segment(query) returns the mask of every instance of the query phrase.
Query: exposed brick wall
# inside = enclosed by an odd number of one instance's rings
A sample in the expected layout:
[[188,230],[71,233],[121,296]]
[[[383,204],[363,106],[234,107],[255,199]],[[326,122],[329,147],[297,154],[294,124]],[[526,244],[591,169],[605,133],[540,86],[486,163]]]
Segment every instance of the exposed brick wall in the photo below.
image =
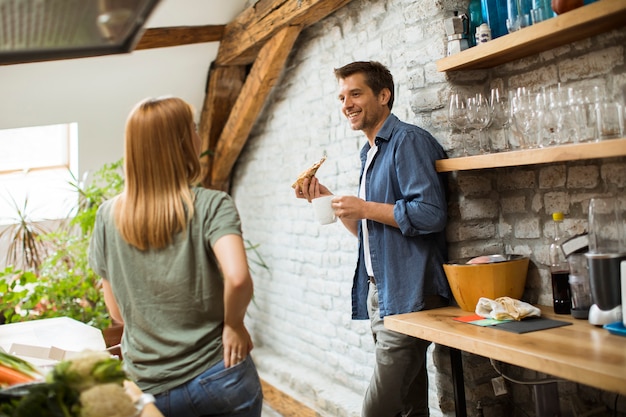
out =
[[[270,272],[254,266],[255,298],[248,317],[262,375],[277,387],[281,386],[325,416],[359,416],[361,398],[372,374],[373,345],[368,322],[350,320],[350,288],[356,260],[357,241],[338,223],[321,227],[314,222],[311,205],[295,198],[290,185],[299,172],[326,153],[328,159],[318,172],[319,180],[337,194],[356,194],[359,169],[358,153],[365,140],[360,132],[351,131],[340,112],[333,69],[354,60],[380,60],[393,71],[397,87],[394,114],[429,130],[452,156],[459,154],[459,135],[448,127],[446,101],[451,88],[489,88],[497,84],[511,89],[523,85],[536,89],[558,83],[579,86],[601,81],[620,97],[625,83],[624,56],[626,29],[616,30],[488,70],[442,73],[436,71],[435,61],[445,54],[446,46],[443,21],[453,10],[465,8],[467,1],[355,0],[325,20],[303,31],[234,171],[233,193],[243,221],[245,237],[256,245]],[[524,301],[551,305],[549,274],[544,265],[547,261],[547,246],[553,233],[551,211],[560,210],[565,213],[565,228],[574,233],[585,231],[588,199],[598,195],[623,195],[626,187],[626,158],[607,159],[459,172],[450,174],[451,195],[448,234],[451,259],[495,252],[519,253],[530,256],[531,264]],[[506,398],[494,397],[490,379],[496,375],[485,358],[464,354],[470,416],[475,414],[474,406],[481,401],[485,417],[517,413]],[[430,358],[432,416],[449,415],[453,412],[449,366],[445,348],[436,348]],[[526,387],[513,387],[509,398],[532,415],[532,393]],[[599,401],[602,394],[570,383],[560,385],[564,398],[573,393]],[[611,402],[613,397],[604,394],[604,401]],[[533,377],[534,372],[518,370]]]

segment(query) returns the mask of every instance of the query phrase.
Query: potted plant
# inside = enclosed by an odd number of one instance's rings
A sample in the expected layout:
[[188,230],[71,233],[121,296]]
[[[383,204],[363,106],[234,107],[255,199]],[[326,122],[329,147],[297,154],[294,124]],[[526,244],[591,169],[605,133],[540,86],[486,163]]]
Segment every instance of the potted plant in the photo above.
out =
[[12,197],[10,202],[13,207],[15,215],[13,219],[14,223],[5,227],[0,233],[0,239],[6,238],[9,243],[6,254],[6,264],[28,269],[31,270],[38,270],[39,266],[47,253],[47,248],[40,238],[49,232],[48,228],[41,222],[34,221],[29,217],[28,197],[24,201],[23,206],[20,207],[18,203]]

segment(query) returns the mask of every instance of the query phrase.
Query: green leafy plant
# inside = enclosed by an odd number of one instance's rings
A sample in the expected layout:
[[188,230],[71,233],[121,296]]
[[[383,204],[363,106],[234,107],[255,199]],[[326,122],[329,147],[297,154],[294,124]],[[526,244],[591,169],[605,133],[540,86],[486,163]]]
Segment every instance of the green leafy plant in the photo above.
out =
[[7,323],[63,316],[72,318],[101,329],[107,328],[111,322],[101,291],[100,278],[89,268],[87,251],[95,221],[97,209],[103,202],[117,194],[123,190],[122,159],[114,163],[107,164],[94,174],[94,178],[88,185],[75,179],[70,185],[76,189],[78,196],[78,203],[68,222],[55,231],[38,234],[37,238],[46,248],[46,256],[38,262],[36,268],[31,264],[19,269],[14,265],[10,265],[0,272],[0,302],[2,306],[2,320]]
[[113,163],[105,164],[100,170],[95,173],[92,181],[85,185],[85,181],[79,181],[73,176],[74,180],[70,185],[75,189],[79,196],[78,203],[74,212],[70,214],[71,220],[71,226],[78,226],[83,234],[90,236],[95,224],[96,212],[100,205],[105,201],[120,193],[123,189],[124,185],[123,168],[123,158]]
[[254,244],[245,238],[244,242],[246,251],[250,253],[254,254],[254,259],[248,256],[249,266],[251,271],[254,271],[252,264],[258,266],[269,272],[269,266],[265,262],[258,250],[259,244]]
[[22,207],[10,196],[15,215],[14,223],[3,229],[0,233],[0,239],[4,238],[8,238],[9,244],[6,256],[6,264],[34,270],[38,270],[41,263],[47,253],[47,247],[39,238],[50,231],[40,223],[32,220],[28,214],[28,198],[25,199]]

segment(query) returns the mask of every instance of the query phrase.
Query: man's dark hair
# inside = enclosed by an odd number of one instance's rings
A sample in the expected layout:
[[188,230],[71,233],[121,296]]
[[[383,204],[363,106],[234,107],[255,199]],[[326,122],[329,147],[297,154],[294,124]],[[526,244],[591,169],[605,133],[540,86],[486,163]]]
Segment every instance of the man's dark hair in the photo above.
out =
[[384,87],[390,90],[390,98],[387,104],[388,107],[391,111],[394,100],[394,86],[393,77],[389,70],[381,63],[374,61],[356,61],[342,67],[334,69],[334,73],[337,79],[343,79],[357,73],[363,73],[365,77],[365,81],[368,87],[370,87],[375,95],[379,94]]

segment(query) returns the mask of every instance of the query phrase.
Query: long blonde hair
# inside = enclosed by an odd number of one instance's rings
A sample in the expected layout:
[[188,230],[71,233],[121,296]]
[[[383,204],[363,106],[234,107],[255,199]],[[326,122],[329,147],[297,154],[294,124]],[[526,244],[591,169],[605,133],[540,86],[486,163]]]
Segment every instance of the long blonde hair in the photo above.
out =
[[172,243],[175,234],[185,230],[188,222],[192,218],[194,210],[194,195],[189,186],[198,178],[200,172],[199,151],[194,143],[196,133],[193,118],[193,108],[181,98],[167,97],[168,98],[147,99],[137,104],[130,114],[126,122],[124,167],[125,173],[125,188],[115,201],[114,212],[115,224],[125,241],[141,250],[163,248]]

